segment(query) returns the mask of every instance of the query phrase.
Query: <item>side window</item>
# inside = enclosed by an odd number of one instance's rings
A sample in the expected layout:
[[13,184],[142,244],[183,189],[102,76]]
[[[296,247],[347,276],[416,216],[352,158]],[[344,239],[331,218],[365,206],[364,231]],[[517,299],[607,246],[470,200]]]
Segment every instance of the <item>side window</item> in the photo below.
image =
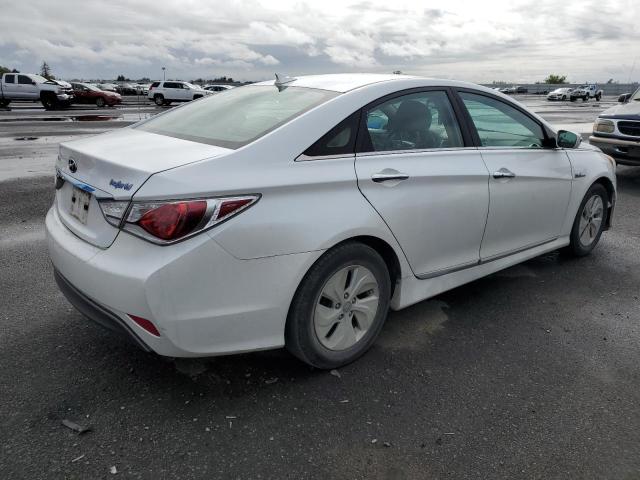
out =
[[21,84],[26,84],[31,85],[33,82],[33,80],[27,76],[25,75],[19,75],[18,78],[18,83]]
[[151,88],[157,88],[160,84],[160,82],[154,82],[151,84]]
[[359,123],[360,112],[356,112],[338,124],[304,152],[304,155],[311,157],[334,155],[346,155],[355,153],[355,141]]
[[464,92],[459,93],[471,117],[479,136],[482,146],[492,147],[523,148],[535,148],[542,147],[544,140],[544,133],[541,126],[528,116],[511,106],[499,100],[490,97]]
[[365,136],[360,146],[361,151],[389,151],[463,147],[464,145],[460,129],[447,95],[444,91],[429,91],[409,94],[393,98],[370,108],[364,112],[366,125]]
[[5,78],[5,83],[15,83],[15,75],[6,75]]

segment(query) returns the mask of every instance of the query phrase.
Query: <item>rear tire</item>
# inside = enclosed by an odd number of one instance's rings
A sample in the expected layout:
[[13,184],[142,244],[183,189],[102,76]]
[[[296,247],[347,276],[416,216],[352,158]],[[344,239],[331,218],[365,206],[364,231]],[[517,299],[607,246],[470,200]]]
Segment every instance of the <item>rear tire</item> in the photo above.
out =
[[104,99],[105,98],[100,97],[98,98],[97,98],[95,103],[98,108],[102,108],[104,107],[106,103]]
[[164,103],[165,101],[163,96],[158,94],[154,96],[154,102],[157,106],[161,106],[165,104]]
[[600,101],[601,97],[601,94],[598,93],[595,97],[596,100],[599,101]]
[[386,319],[389,307],[391,287],[389,271],[382,257],[372,247],[356,242],[350,242],[338,246],[325,253],[309,270],[299,286],[289,311],[285,331],[286,349],[305,363],[321,369],[332,369],[351,363],[366,352],[375,341]]
[[5,108],[9,106],[10,104],[10,100],[0,100],[0,108]]
[[591,252],[597,244],[600,238],[608,219],[608,205],[609,199],[607,191],[603,185],[596,183],[591,186],[585,195],[580,205],[574,221],[570,237],[570,245],[564,249],[564,252],[577,257],[585,256]]
[[562,101],[566,101],[566,95],[563,95],[561,99]]

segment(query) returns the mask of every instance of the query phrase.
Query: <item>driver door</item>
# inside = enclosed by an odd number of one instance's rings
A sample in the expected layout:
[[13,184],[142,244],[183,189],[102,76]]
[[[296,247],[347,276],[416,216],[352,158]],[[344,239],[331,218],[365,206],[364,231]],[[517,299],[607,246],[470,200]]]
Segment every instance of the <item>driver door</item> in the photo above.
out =
[[519,109],[491,95],[461,91],[459,94],[475,129],[480,152],[490,174],[489,183],[490,205],[488,218],[480,252],[481,260],[485,261],[508,255],[558,239],[566,215],[570,198],[572,181],[572,170],[568,156],[564,150],[556,148],[543,148],[545,134],[539,122]]

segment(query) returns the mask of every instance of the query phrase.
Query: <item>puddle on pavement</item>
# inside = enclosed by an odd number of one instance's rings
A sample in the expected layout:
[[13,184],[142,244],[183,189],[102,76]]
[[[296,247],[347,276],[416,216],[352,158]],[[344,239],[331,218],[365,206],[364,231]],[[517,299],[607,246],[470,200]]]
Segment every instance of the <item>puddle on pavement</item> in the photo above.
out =
[[41,121],[46,122],[88,122],[111,121],[137,121],[150,118],[154,114],[148,113],[128,113],[124,114],[111,115],[99,114],[91,114],[71,116],[60,116],[38,117],[33,116],[27,117],[0,118],[0,122],[4,123],[23,122],[37,122]]

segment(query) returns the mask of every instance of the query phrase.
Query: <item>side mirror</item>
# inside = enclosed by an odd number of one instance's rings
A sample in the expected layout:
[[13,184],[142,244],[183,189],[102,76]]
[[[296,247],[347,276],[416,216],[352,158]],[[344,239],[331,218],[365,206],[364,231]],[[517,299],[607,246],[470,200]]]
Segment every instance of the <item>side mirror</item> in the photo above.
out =
[[618,102],[621,103],[626,103],[628,102],[630,97],[631,97],[631,94],[627,93],[625,94],[623,94],[618,97]]
[[564,130],[560,130],[557,134],[556,141],[558,148],[577,148],[580,144],[582,140],[581,136],[575,133],[568,131]]
[[32,81],[32,85],[34,85],[34,86],[38,84],[34,81]]

